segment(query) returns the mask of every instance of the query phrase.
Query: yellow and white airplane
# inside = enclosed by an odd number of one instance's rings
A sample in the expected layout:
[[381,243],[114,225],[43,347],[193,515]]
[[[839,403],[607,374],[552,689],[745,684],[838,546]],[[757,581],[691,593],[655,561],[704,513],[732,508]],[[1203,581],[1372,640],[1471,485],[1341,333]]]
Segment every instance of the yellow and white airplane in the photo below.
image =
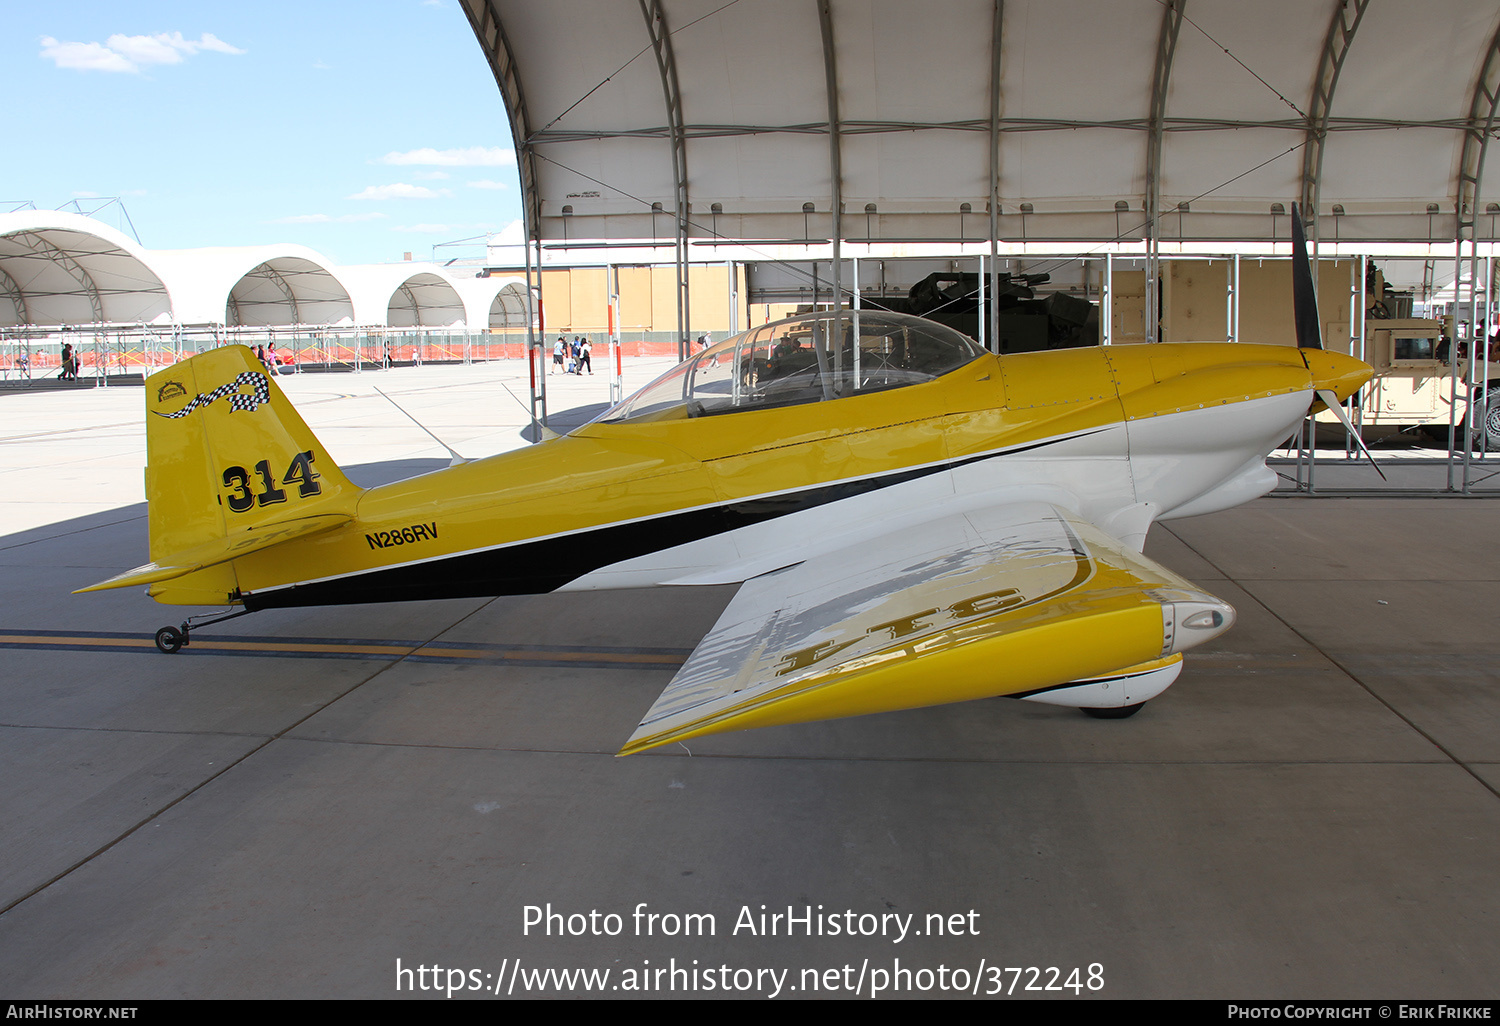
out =
[[[622,755],[708,733],[1004,696],[1083,708],[1100,715],[1127,716],[1175,680],[1185,651],[1230,627],[1233,608],[1140,554],[1153,521],[1219,511],[1270,491],[1277,479],[1263,459],[1315,406],[1338,405],[1371,376],[1367,364],[1321,348],[1205,343],[1075,349],[998,357],[947,327],[905,315],[844,310],[800,317],[751,330],[698,354],[586,426],[531,447],[367,490],[350,483],[248,348],[223,347],[157,373],[147,383],[150,563],[85,590],[143,585],[161,603],[265,608],[597,589],[742,583],[741,588],[628,740]],[[164,651],[187,644],[187,625],[157,634]]]

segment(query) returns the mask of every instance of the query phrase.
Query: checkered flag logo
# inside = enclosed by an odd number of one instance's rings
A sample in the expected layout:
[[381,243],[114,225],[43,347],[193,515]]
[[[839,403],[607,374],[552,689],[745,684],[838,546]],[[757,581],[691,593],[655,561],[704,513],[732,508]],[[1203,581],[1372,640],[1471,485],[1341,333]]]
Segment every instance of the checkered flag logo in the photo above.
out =
[[[231,412],[236,411],[252,412],[270,399],[269,383],[265,374],[257,372],[242,372],[233,381],[205,394],[200,393],[181,409],[170,414],[157,414],[170,419],[185,417],[199,407],[205,407],[222,398],[229,397]],[[247,393],[241,390],[248,385],[252,391]]]

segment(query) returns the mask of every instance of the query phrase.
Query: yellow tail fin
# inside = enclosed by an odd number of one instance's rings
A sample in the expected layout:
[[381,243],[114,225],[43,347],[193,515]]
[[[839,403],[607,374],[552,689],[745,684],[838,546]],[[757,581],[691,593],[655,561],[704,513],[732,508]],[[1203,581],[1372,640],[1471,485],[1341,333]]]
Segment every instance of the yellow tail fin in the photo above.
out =
[[146,383],[148,465],[146,469],[151,564],[87,589],[152,584],[151,594],[160,601],[183,604],[216,604],[235,600],[238,589],[230,561],[237,556],[339,526],[351,520],[359,491],[344,475],[249,348],[230,345],[205,353],[153,375]]

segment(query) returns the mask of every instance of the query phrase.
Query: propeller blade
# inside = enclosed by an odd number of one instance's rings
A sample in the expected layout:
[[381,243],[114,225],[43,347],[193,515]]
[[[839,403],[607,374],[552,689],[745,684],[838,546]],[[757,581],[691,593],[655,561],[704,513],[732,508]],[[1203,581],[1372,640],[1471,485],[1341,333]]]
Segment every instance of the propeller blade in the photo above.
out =
[[1387,480],[1385,476],[1364,443],[1361,436],[1354,427],[1336,394],[1330,390],[1317,390],[1315,394],[1325,405],[1329,409],[1334,412],[1349,434],[1371,465],[1381,477],[1383,481]]
[[1303,223],[1298,206],[1294,203],[1292,207],[1292,232],[1293,254],[1292,274],[1294,313],[1297,346],[1304,348],[1323,349],[1320,326]]

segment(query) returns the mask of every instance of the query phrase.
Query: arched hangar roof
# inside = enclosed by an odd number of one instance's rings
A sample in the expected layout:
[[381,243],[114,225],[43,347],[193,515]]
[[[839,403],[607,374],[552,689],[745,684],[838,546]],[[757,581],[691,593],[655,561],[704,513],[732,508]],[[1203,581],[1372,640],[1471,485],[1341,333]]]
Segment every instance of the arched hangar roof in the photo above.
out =
[[0,325],[54,325],[96,323],[137,323],[171,319],[172,304],[168,289],[147,252],[129,238],[99,222],[80,215],[48,210],[30,210],[0,214]]
[[0,213],[0,326],[158,323],[247,325],[377,325],[435,327],[491,325],[496,294],[517,278],[475,277],[472,267],[456,271],[431,263],[336,266],[313,249],[292,244],[148,251],[112,228],[82,215],[47,210]]
[[453,269],[431,262],[401,262],[401,263],[348,266],[338,269],[353,298],[357,323],[398,327],[445,327],[467,325],[477,329],[489,324],[490,308],[497,292],[514,279],[495,276],[477,277],[472,267]]
[[152,250],[153,260],[173,287],[173,294],[180,297],[176,314],[180,324],[213,324],[270,325],[354,323],[354,303],[338,272],[317,252],[297,244],[242,247],[210,247],[188,250]]
[[452,326],[464,324],[466,319],[463,300],[451,282],[432,272],[422,272],[407,276],[389,298],[384,324],[394,327]]
[[1481,238],[1495,234],[1488,205],[1500,199],[1500,160],[1484,161],[1500,94],[1500,7],[1490,0],[1256,0],[933,0],[918,6],[899,0],[548,0],[460,0],[504,98],[514,135],[529,231],[545,239],[672,236],[675,210],[690,210],[690,235],[778,239],[827,238],[837,205],[844,240],[987,240],[992,200],[1002,239],[1139,239],[1153,209],[1160,238],[1253,240],[1286,235],[1271,206],[1296,201],[1317,211],[1323,238],[1403,241],[1446,239],[1477,219]]
[[489,328],[524,327],[529,321],[524,279],[513,278],[493,279],[500,286],[494,290],[488,313],[488,320],[472,323],[487,323]]

